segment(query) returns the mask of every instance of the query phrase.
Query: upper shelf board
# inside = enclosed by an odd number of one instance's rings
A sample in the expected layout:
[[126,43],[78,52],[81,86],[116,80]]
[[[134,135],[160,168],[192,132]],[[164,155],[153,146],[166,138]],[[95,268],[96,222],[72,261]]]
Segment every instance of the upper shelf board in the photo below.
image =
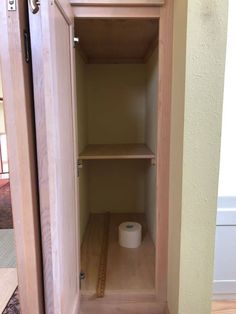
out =
[[106,6],[121,6],[119,5],[126,6],[160,6],[165,4],[165,0],[70,0],[71,5],[76,6],[99,6],[97,5]]
[[154,50],[158,43],[158,35],[159,25],[157,19],[103,19],[89,18],[83,19],[75,18],[75,33],[78,38],[79,36],[79,51],[81,55],[86,63],[145,63]]
[[79,156],[79,159],[83,160],[106,159],[151,159],[155,158],[155,156],[151,150],[144,144],[103,144],[105,145],[99,144],[92,144],[94,145],[89,145],[85,147],[85,148]]

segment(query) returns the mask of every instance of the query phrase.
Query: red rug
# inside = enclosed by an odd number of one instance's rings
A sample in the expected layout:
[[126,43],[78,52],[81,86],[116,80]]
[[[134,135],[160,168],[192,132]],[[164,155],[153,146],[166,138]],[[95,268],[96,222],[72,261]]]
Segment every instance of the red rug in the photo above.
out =
[[13,228],[12,205],[11,202],[11,200],[10,183],[9,180],[0,180],[0,229],[9,229]]

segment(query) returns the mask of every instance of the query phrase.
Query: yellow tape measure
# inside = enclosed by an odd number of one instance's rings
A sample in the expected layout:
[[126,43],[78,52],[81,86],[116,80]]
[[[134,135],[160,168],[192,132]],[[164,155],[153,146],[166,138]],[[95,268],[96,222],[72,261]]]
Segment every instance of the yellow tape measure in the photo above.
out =
[[104,297],[105,292],[106,280],[106,274],[107,260],[108,250],[109,234],[110,214],[109,212],[105,214],[104,222],[103,237],[102,242],[100,260],[98,274],[97,287],[96,292],[97,298],[101,298]]

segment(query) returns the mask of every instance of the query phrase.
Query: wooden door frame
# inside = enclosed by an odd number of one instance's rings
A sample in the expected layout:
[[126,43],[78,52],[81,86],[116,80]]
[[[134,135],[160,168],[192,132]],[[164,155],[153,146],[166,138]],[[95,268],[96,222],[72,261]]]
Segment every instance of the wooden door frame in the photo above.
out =
[[157,300],[161,303],[167,303],[167,281],[168,259],[168,243],[169,201],[169,178],[170,156],[170,138],[171,116],[171,102],[172,58],[173,18],[173,0],[166,0],[164,6],[116,5],[94,5],[90,6],[86,5],[80,5],[73,1],[73,7],[74,17],[81,18],[154,18],[159,19],[159,47],[158,74],[157,117],[157,148],[156,152],[157,160],[156,174],[157,182],[156,234],[156,281],[156,292]]
[[27,15],[27,1],[16,0],[17,11],[8,11],[7,5],[7,1],[2,1],[0,7],[0,29],[1,35],[0,46],[0,50],[4,103],[10,172],[11,194],[17,264],[18,281],[21,313],[32,313],[39,314],[44,313],[43,296],[43,286],[41,252],[41,245],[39,211],[37,179],[37,169],[35,147],[36,149],[35,141],[32,86],[31,73],[31,65],[26,63],[24,53],[24,37],[23,30],[27,28],[28,24]]
[[[58,187],[54,165],[59,163],[54,157],[51,147],[48,150],[48,143],[56,143],[54,130],[51,126],[55,118],[54,113],[56,106],[56,101],[54,96],[51,92],[54,83],[53,79],[53,66],[50,62],[54,59],[56,51],[53,50],[54,45],[55,35],[51,30],[51,26],[54,22],[54,18],[51,13],[54,5],[60,12],[70,29],[70,43],[73,47],[74,21],[70,4],[67,0],[42,1],[38,13],[34,15],[30,12],[30,28],[31,38],[35,37],[36,40],[31,40],[34,87],[35,109],[36,134],[37,138],[37,151],[39,179],[39,187],[40,207],[44,272],[45,304],[45,309],[46,313],[52,313],[61,311],[61,301],[62,297],[59,292],[61,285],[61,281],[59,267],[60,267],[59,254],[58,232],[57,228],[59,220],[55,205],[58,199],[57,192]],[[77,138],[76,107],[76,89],[74,85],[75,79],[74,48],[70,55],[71,60],[71,80],[72,96],[74,137]],[[78,261],[76,278],[79,291],[80,272],[79,245],[79,231],[78,218],[77,216],[76,227],[76,237],[78,240]],[[77,193],[77,175],[76,162],[78,154],[78,146],[75,142],[74,151],[74,164],[75,192]],[[71,311],[75,314],[79,312],[79,293]],[[76,207],[78,205],[77,194],[75,194]],[[76,214],[80,215],[77,209]]]

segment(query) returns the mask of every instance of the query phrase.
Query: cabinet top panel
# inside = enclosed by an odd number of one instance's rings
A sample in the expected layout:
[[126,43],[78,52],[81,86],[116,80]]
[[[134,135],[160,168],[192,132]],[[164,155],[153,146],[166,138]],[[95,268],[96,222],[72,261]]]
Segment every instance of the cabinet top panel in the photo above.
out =
[[79,44],[78,49],[86,63],[145,63],[152,53],[158,44],[158,33],[159,25],[157,19],[87,19],[79,19],[75,18],[75,33],[79,38]]
[[105,6],[103,5],[112,6],[121,6],[119,5],[126,6],[124,5],[131,6],[160,6],[165,4],[165,0],[70,0],[71,5],[86,6],[96,6],[100,5]]

